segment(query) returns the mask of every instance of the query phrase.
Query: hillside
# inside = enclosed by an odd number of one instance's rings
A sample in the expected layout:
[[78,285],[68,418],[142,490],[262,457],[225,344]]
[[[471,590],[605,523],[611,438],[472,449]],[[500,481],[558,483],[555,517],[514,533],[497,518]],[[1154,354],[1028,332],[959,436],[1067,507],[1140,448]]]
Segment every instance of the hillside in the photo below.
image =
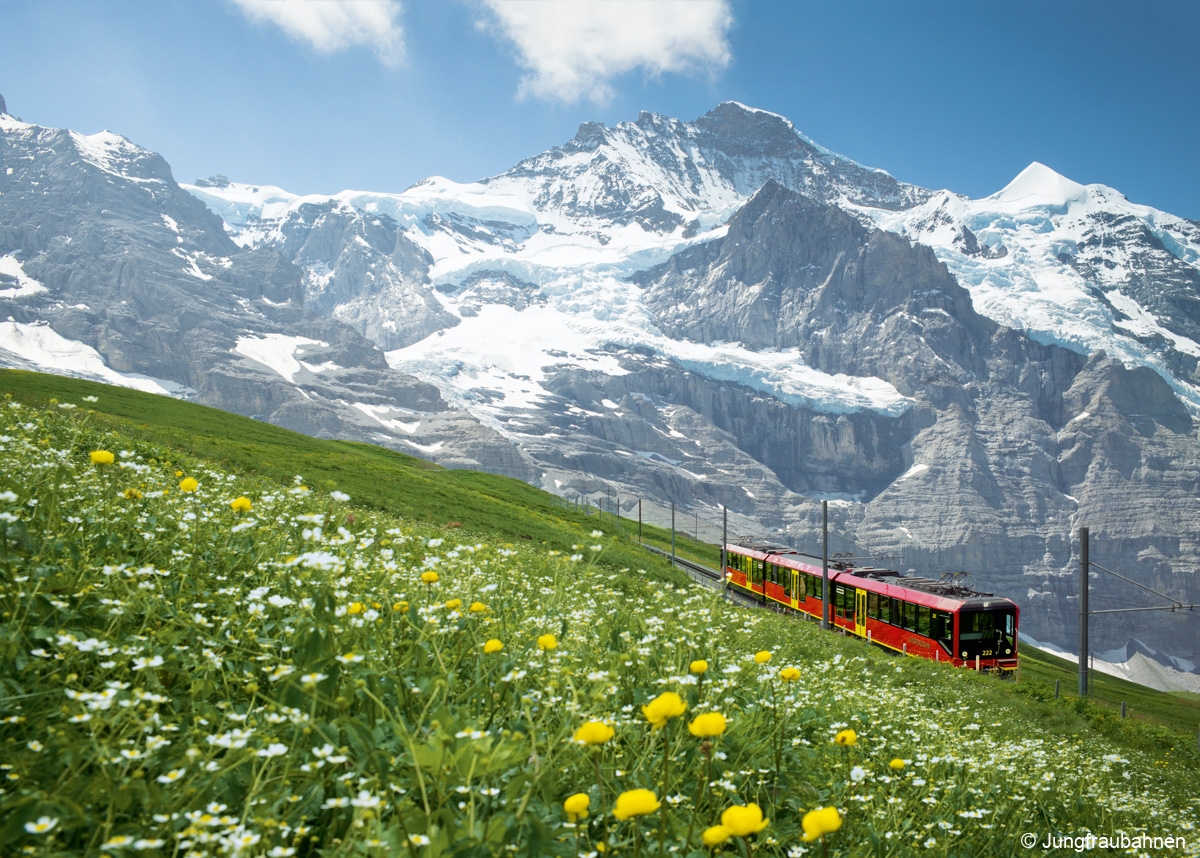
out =
[[[383,855],[640,853],[722,851],[797,856],[819,838],[830,855],[1025,855],[1019,835],[1191,836],[1200,752],[1153,726],[1115,719],[1084,704],[1039,700],[993,678],[893,656],[769,613],[740,611],[709,592],[610,564],[620,547],[609,532],[588,533],[575,556],[536,542],[444,525],[444,513],[500,501],[463,474],[431,508],[435,525],[353,496],[345,470],[328,472],[335,485],[296,485],[284,451],[248,425],[183,403],[168,403],[182,425],[158,424],[149,399],[116,401],[125,392],[67,381],[47,407],[27,403],[31,376],[5,374],[11,397],[0,411],[0,731],[7,782],[0,796],[0,851],[44,855],[108,854]],[[435,478],[428,464],[370,458],[378,481]],[[156,431],[212,447],[211,460],[151,437]],[[222,456],[218,426],[239,443]],[[238,469],[236,458],[256,461],[257,474]],[[264,454],[287,476],[272,480]]]

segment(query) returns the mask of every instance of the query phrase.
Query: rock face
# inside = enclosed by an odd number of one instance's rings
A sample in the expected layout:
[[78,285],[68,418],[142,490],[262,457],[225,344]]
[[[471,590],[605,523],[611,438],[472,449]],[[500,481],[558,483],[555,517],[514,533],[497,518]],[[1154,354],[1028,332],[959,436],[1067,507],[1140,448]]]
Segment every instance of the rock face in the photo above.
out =
[[[1079,185],[1035,163],[999,193],[979,201],[914,187],[818,147],[780,116],[729,102],[690,123],[647,113],[613,128],[585,122],[573,140],[474,184],[431,178],[399,194],[348,192],[319,199],[212,177],[181,192],[162,159],[114,135],[81,136],[0,118],[0,315],[0,359],[54,369],[50,346],[88,357],[96,375],[160,387],[308,432],[377,441],[445,462],[514,474],[560,494],[645,510],[661,524],[670,505],[713,526],[727,507],[732,529],[812,549],[819,544],[821,498],[830,501],[834,545],[922,575],[968,570],[978,587],[1014,597],[1032,636],[1070,649],[1077,639],[1077,527],[1090,527],[1092,561],[1185,603],[1200,602],[1200,443],[1195,422],[1200,413],[1200,225],[1130,203],[1110,187]],[[1200,662],[1200,631],[1178,615],[1116,614],[1093,620],[1092,642],[1114,651],[1135,638],[1166,654]],[[1093,594],[1106,607],[1153,602],[1146,593],[1096,570]]]
[[[164,159],[108,132],[90,136],[30,125],[4,117],[0,124],[0,259],[20,274],[15,288],[0,289],[0,314],[10,318],[0,336],[0,363],[92,375],[89,365],[105,370],[98,377],[170,392],[315,435],[368,440],[431,456],[455,467],[488,467],[528,479],[535,475],[530,465],[510,444],[466,414],[449,409],[436,388],[390,368],[378,347],[350,326],[307,308],[303,273],[276,248],[242,249],[228,237],[221,219],[176,184]],[[383,246],[391,239],[393,257],[412,251],[382,224],[369,237]],[[55,361],[53,350],[67,348],[76,357],[65,364]],[[293,235],[302,252],[318,235]],[[364,232],[372,223],[359,217]]]

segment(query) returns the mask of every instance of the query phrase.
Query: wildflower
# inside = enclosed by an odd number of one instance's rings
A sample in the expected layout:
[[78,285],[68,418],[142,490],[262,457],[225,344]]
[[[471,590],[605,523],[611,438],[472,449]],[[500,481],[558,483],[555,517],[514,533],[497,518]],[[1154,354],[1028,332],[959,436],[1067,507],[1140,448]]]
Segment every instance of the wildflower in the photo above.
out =
[[231,508],[236,512],[242,513],[249,512],[252,507],[251,501],[246,496],[240,496],[231,501],[230,504]]
[[866,770],[860,766],[856,766],[851,769],[850,776],[851,781],[858,783],[862,782],[866,778],[867,774]]
[[316,672],[302,675],[300,678],[301,683],[306,686],[314,686],[321,681],[329,677],[324,674]]
[[450,600],[445,603],[445,607],[449,610],[457,610],[461,607],[462,603],[461,599],[456,598]]
[[124,490],[123,495],[127,500],[138,500],[143,498],[143,493],[138,489],[134,487],[131,487]]
[[42,816],[35,822],[28,822],[24,824],[25,830],[32,834],[44,834],[49,832],[58,824],[58,819],[46,816]]
[[101,465],[112,464],[115,460],[114,454],[106,450],[95,450],[90,452],[89,456],[92,463],[96,465]]
[[128,847],[132,845],[134,841],[133,837],[126,835],[118,835],[110,838],[99,847],[103,851],[114,851]]
[[792,667],[788,667],[781,670],[779,675],[782,680],[786,682],[792,682],[799,679],[801,675],[799,669]]
[[576,730],[573,736],[573,741],[579,744],[591,746],[602,744],[610,740],[614,734],[614,729],[609,725],[599,721],[589,721]]
[[186,768],[177,768],[169,771],[164,775],[159,776],[155,779],[162,784],[169,784],[174,783],[181,779],[186,772]]
[[408,611],[409,607],[409,602],[401,600],[395,603],[392,607],[394,612],[404,613]]
[[337,660],[344,665],[347,665],[364,661],[365,657],[361,655],[353,652],[349,652],[343,655],[336,656]]
[[179,489],[183,492],[188,493],[196,491],[198,489],[199,485],[198,481],[192,477],[186,477],[179,484]]
[[804,832],[802,839],[806,842],[810,842],[820,837],[837,831],[842,826],[842,818],[838,811],[835,807],[824,807],[806,813],[802,820],[802,825]]
[[718,825],[707,828],[701,835],[704,845],[712,847],[724,844],[734,833],[731,829],[723,825]]
[[682,715],[688,706],[676,692],[665,692],[641,708],[643,713],[655,730],[665,726],[668,720]]
[[585,793],[576,793],[564,801],[563,806],[564,811],[568,814],[569,820],[574,823],[577,819],[586,818],[590,804],[590,797]]
[[557,648],[558,644],[556,636],[552,634],[542,634],[537,639],[537,645],[540,650],[552,650]]
[[765,650],[756,653],[753,660],[758,664],[764,664],[770,661],[772,657],[772,652]]
[[352,602],[347,609],[347,613],[354,615],[361,614],[365,609],[363,602]]
[[487,608],[485,604],[479,601],[474,601],[469,607],[469,611],[472,613],[482,613],[487,611]]
[[741,837],[747,837],[764,829],[770,822],[764,819],[760,808],[755,802],[744,806],[735,805],[726,809],[721,816],[721,825],[727,828],[734,834]]
[[690,672],[693,674],[701,675],[707,672],[709,666],[707,661],[702,659],[691,661],[689,668]]
[[619,821],[625,821],[632,817],[647,815],[657,811],[661,804],[654,793],[647,789],[634,789],[620,794],[617,798],[613,814]]
[[498,639],[493,638],[485,642],[483,649],[485,654],[492,654],[500,652],[504,648],[504,644]]
[[336,490],[330,493],[330,497],[335,501],[340,502],[347,502],[351,499],[349,495],[343,492]]
[[711,737],[723,734],[727,726],[727,722],[724,716],[718,712],[707,712],[697,716],[688,725],[689,732],[693,735],[699,737]]
[[415,846],[425,846],[430,844],[430,838],[425,835],[417,834],[411,834],[407,837],[410,843]]
[[285,755],[288,750],[287,746],[281,743],[274,743],[257,751],[255,756],[268,758]]
[[846,746],[852,746],[857,744],[857,733],[852,729],[844,729],[835,734],[834,742],[839,745]]
[[896,758],[890,761],[889,766],[892,770],[898,771],[904,768],[905,764],[904,759]]
[[435,583],[439,580],[439,576],[437,572],[430,570],[422,573],[420,577],[421,581],[427,584],[431,584]]

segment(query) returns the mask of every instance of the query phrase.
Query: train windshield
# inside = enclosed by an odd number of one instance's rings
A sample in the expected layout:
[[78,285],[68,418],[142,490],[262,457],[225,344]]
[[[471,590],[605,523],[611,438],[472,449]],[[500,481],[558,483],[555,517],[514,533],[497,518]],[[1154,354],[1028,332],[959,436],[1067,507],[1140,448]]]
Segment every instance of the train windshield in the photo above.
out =
[[1010,657],[1016,652],[1016,632],[1015,613],[1011,608],[998,610],[965,611],[960,614],[959,635],[960,658],[973,658],[977,656],[984,658],[999,658]]

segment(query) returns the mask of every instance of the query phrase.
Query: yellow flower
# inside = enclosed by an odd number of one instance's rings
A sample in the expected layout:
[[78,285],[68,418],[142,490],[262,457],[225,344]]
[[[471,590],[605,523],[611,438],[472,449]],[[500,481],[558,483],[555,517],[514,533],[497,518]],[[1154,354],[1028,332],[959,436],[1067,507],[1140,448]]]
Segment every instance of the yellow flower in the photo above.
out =
[[833,807],[824,807],[806,813],[802,820],[802,826],[805,833],[802,838],[805,842],[810,842],[824,835],[835,832],[841,827],[842,818],[837,809]]
[[184,472],[181,470],[176,470],[175,472],[175,476],[178,477],[182,477]]
[[90,452],[89,456],[92,463],[98,465],[112,464],[115,458],[112,452],[105,450],[95,450]]
[[764,829],[770,822],[764,819],[760,807],[755,803],[751,803],[745,806],[736,805],[726,809],[721,816],[721,825],[731,830],[733,834],[742,837],[747,837]]
[[688,725],[689,732],[693,735],[699,737],[709,737],[721,735],[725,732],[727,725],[725,717],[720,712],[707,712],[697,716]]
[[462,600],[457,598],[449,600],[445,603],[445,607],[450,610],[456,610],[460,608],[462,604]]
[[702,840],[704,845],[712,847],[724,844],[735,832],[723,825],[717,825],[707,828],[702,834]]
[[179,482],[179,489],[184,492],[192,492],[196,491],[199,485],[198,481],[194,478],[188,477]]
[[890,761],[889,766],[892,770],[898,771],[904,768],[905,764],[904,759],[896,758]]
[[563,806],[564,810],[568,815],[570,821],[573,822],[577,819],[586,817],[590,806],[590,797],[585,793],[576,793],[564,801]]
[[614,729],[609,725],[599,721],[589,721],[576,730],[573,736],[573,742],[589,746],[602,744],[610,740],[614,734]]
[[756,653],[753,660],[758,664],[764,664],[770,661],[772,657],[772,652],[764,650]]
[[779,675],[781,679],[787,682],[797,681],[800,677],[800,671],[794,667],[788,667],[781,670]]
[[439,576],[437,572],[430,570],[422,573],[420,577],[422,582],[429,584],[435,583],[439,580]]
[[395,603],[392,607],[392,611],[403,613],[408,611],[409,607],[409,602],[401,600]]
[[500,652],[504,648],[504,644],[498,639],[493,638],[485,642],[483,650],[487,654],[492,654]]
[[251,510],[252,506],[250,499],[244,496],[239,496],[229,503],[234,511],[241,513],[248,512]]
[[138,488],[130,487],[123,492],[123,496],[127,499],[132,500],[137,500],[142,498],[143,494]]
[[482,613],[487,611],[487,606],[483,603],[475,600],[469,607],[469,611],[472,613]]
[[669,719],[681,716],[687,710],[687,705],[676,692],[665,692],[641,708],[643,713],[655,730],[665,726]]
[[543,634],[537,638],[537,645],[540,650],[552,650],[558,647],[558,642],[554,634]]
[[696,674],[703,674],[707,671],[709,666],[707,661],[702,659],[691,661],[689,668],[691,673]]
[[857,743],[857,733],[852,729],[843,729],[836,734],[834,741],[837,745],[852,746]]
[[624,821],[632,817],[647,815],[652,813],[659,809],[660,803],[655,793],[647,789],[634,789],[620,794],[617,798],[613,814],[619,821]]
[[348,606],[347,612],[352,615],[362,614],[365,609],[363,602],[353,602]]

